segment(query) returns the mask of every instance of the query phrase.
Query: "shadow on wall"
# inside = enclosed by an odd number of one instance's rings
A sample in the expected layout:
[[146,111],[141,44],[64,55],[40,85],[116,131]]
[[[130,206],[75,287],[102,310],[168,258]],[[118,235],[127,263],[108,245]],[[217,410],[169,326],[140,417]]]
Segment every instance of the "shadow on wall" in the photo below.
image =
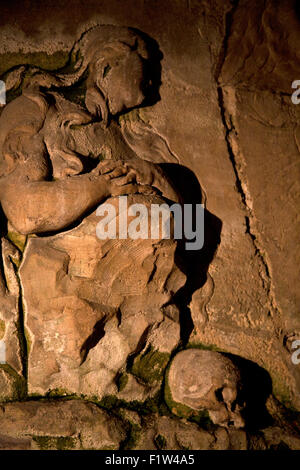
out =
[[243,412],[243,417],[245,421],[247,430],[254,431],[268,427],[274,422],[266,407],[267,398],[272,394],[272,381],[268,372],[255,363],[251,361],[235,355],[227,353],[222,353],[227,357],[239,368],[241,375],[241,381],[243,384],[243,388],[241,392],[241,402],[245,402],[246,406]]
[[5,294],[6,284],[4,273],[4,268],[3,264],[2,251],[1,241],[3,236],[6,235],[7,229],[7,221],[4,214],[0,203],[0,296]]
[[[178,241],[178,246],[176,260],[176,264],[180,267],[187,277],[186,283],[173,297],[172,302],[179,306],[181,314],[180,320],[181,330],[181,341],[186,344],[193,329],[193,323],[188,305],[194,292],[204,286],[207,279],[207,272],[221,239],[222,221],[212,213],[205,209],[204,214],[204,246],[198,250],[184,250],[185,240]],[[166,163],[160,165],[164,172],[171,179],[181,196],[183,204],[193,204],[194,209],[197,204],[203,203],[203,198],[200,184],[196,176],[191,170],[184,166],[176,164]],[[195,230],[195,211],[193,214],[193,227]]]

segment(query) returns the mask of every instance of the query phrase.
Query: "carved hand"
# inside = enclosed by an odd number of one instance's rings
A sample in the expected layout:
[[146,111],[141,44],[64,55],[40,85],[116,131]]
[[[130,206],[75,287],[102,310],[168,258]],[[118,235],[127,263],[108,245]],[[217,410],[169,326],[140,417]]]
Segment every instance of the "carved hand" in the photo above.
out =
[[111,196],[117,196],[136,193],[151,194],[157,194],[157,191],[151,185],[154,179],[150,171],[147,171],[146,165],[144,174],[140,171],[137,170],[130,165],[119,160],[118,161],[108,160],[104,160],[99,163],[92,173],[100,174],[107,180]]
[[114,184],[118,186],[122,187],[135,182],[141,187],[145,186],[149,188],[152,187],[152,192],[157,193],[156,188],[167,198],[176,201],[180,200],[179,199],[178,195],[173,187],[159,166],[147,161],[139,159],[135,159],[126,162],[109,160],[102,161],[97,167],[102,174],[114,179]]

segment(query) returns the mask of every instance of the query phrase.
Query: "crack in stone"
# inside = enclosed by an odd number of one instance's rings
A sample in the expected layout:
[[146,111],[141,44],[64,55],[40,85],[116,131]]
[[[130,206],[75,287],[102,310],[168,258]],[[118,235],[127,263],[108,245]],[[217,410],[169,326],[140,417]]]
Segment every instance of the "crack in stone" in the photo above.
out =
[[232,7],[225,15],[225,32],[221,48],[219,55],[219,59],[217,64],[216,65],[214,76],[216,82],[219,84],[219,79],[225,60],[227,54],[229,37],[230,37],[231,33],[234,14],[238,6],[239,2],[239,0],[232,0]]
[[25,330],[25,317],[23,288],[19,274],[18,268],[11,259],[12,264],[19,287],[18,310],[18,322],[17,326],[20,348],[21,352],[22,370],[22,374],[25,380],[26,392],[26,396],[28,392],[28,348]]
[[[245,216],[246,234],[250,236],[255,252],[255,254],[259,259],[263,268],[264,273],[259,269],[259,274],[263,283],[263,287],[267,295],[269,302],[269,314],[274,320],[274,316],[279,317],[280,313],[275,300],[274,295],[272,292],[272,280],[269,266],[259,240],[259,234],[255,232],[253,225],[254,216],[252,207],[249,204],[249,197],[245,188],[245,183],[243,183],[243,178],[241,166],[231,144],[231,134],[238,135],[232,120],[232,117],[225,107],[223,90],[220,84],[217,88],[218,96],[218,101],[221,117],[225,132],[225,137],[229,158],[235,175],[236,183],[236,187],[239,194],[246,213]],[[280,333],[280,329],[275,325],[276,333],[279,337]]]
[[[218,101],[221,117],[225,132],[225,137],[229,158],[235,175],[236,183],[236,187],[239,194],[246,213],[245,216],[246,234],[248,234],[252,242],[256,255],[259,259],[264,269],[264,273],[259,270],[259,274],[261,278],[263,286],[269,301],[269,313],[273,318],[275,313],[279,317],[279,313],[272,291],[272,281],[269,266],[259,242],[258,237],[254,230],[252,222],[254,217],[252,209],[249,204],[249,199],[247,192],[244,188],[242,172],[238,159],[234,152],[231,142],[231,135],[233,131],[236,137],[237,132],[233,123],[232,117],[225,107],[223,89],[219,80],[224,63],[227,55],[228,47],[228,43],[232,30],[233,18],[239,4],[239,0],[233,0],[231,9],[225,14],[225,32],[219,56],[214,75],[217,86]],[[278,336],[281,331],[277,331]]]

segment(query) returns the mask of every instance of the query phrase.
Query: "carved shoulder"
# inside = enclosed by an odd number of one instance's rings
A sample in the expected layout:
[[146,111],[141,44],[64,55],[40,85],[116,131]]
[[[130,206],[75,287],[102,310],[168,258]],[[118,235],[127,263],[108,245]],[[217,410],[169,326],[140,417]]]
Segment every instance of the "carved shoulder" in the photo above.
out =
[[46,159],[46,154],[42,137],[39,134],[44,122],[48,108],[47,102],[43,94],[35,93],[26,94],[24,93],[6,106],[2,113],[0,120],[0,169],[1,185],[4,186],[6,178],[13,173],[15,177],[32,180],[38,180],[45,179],[48,173],[48,165]]
[[12,101],[4,108],[0,118],[0,131],[3,142],[8,134],[11,130],[18,128],[26,129],[26,131],[34,133],[39,131],[43,124],[49,107],[45,96],[42,93],[38,92],[24,92],[23,94]]

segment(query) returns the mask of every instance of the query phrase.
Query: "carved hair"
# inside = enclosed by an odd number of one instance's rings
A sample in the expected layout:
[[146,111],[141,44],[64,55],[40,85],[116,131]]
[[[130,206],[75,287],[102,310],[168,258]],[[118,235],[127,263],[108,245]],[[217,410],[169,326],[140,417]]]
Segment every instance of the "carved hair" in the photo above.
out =
[[[66,67],[54,72],[47,71],[35,66],[24,65],[9,71],[5,78],[7,91],[20,87],[28,96],[33,94],[41,88],[45,91],[51,89],[61,91],[76,84],[85,77],[87,71],[86,84],[88,89],[86,95],[96,90],[100,103],[102,118],[105,125],[108,119],[108,112],[107,97],[101,87],[102,72],[100,79],[95,83],[95,76],[104,62],[109,63],[109,59],[121,54],[135,53],[145,60],[151,59],[152,55],[159,54],[159,50],[154,52],[153,43],[150,51],[148,42],[151,38],[132,28],[108,25],[97,25],[84,32],[74,45],[69,55],[69,62],[68,67],[71,71],[65,72]],[[157,134],[150,126],[140,121],[131,126],[130,121],[122,122],[122,129],[124,137],[130,147],[143,159],[158,163],[165,162],[178,162],[177,158],[173,155],[164,139]],[[16,161],[15,157],[9,166],[7,163],[0,173],[0,177],[12,170]],[[64,151],[68,146],[68,140],[66,136],[64,144]],[[7,159],[2,154],[2,158]],[[81,167],[80,165],[77,174]]]
[[[72,71],[65,74],[62,67],[61,72],[53,72],[47,71],[35,66],[23,65],[9,72],[5,79],[7,91],[14,89],[25,86],[33,87],[40,86],[47,88],[56,87],[67,87],[75,85],[83,76],[89,67],[103,56],[111,53],[123,51],[126,52],[133,51],[146,60],[150,57],[145,40],[140,36],[143,34],[131,28],[108,25],[97,25],[84,32],[81,36],[75,43],[69,54],[69,63],[72,67]],[[27,82],[26,77],[30,78]]]

